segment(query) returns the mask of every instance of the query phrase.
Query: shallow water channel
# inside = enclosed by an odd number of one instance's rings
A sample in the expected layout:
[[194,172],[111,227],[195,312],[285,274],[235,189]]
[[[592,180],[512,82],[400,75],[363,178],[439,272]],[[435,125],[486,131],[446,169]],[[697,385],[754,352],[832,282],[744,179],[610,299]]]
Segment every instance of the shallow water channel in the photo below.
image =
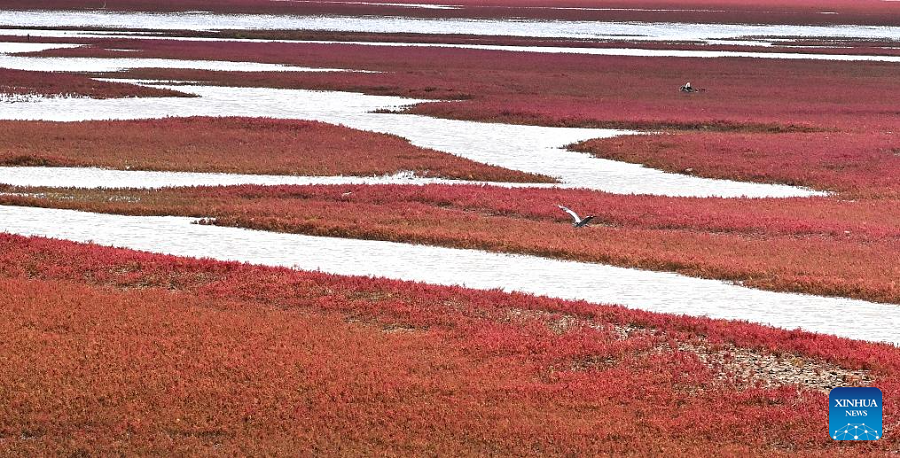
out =
[[698,41],[758,38],[772,37],[809,38],[852,38],[900,40],[900,26],[884,26],[835,25],[831,26],[743,24],[703,24],[652,22],[615,22],[505,19],[423,18],[391,16],[316,16],[216,14],[202,12],[168,13],[80,11],[0,11],[0,26],[23,28],[45,28],[49,27],[129,29],[188,30],[201,31],[247,29],[278,30],[302,30],[379,33],[398,33],[501,36],[649,41]]
[[[422,101],[398,97],[376,96],[345,92],[177,85],[160,86],[198,95],[198,98],[124,98],[120,99],[48,98],[19,103],[0,104],[0,119],[71,121],[114,119],[135,119],[196,116],[241,116],[315,120],[363,130],[392,134],[406,138],[414,145],[452,154],[478,162],[515,170],[552,176],[564,185],[624,194],[648,194],[674,196],[719,197],[807,197],[824,193],[798,187],[708,179],[664,172],[639,165],[596,158],[587,154],[565,150],[566,145],[594,138],[603,138],[636,133],[622,130],[543,127],[440,119],[408,114],[374,113],[375,110],[394,110]],[[82,173],[68,169],[58,169],[59,182],[68,181],[66,173]],[[5,183],[5,176],[12,176],[12,171],[0,171],[0,183]],[[133,187],[143,187],[138,175],[134,175]],[[47,169],[34,171],[35,176],[48,174]],[[233,179],[225,179],[221,184],[236,184]],[[29,172],[22,170],[16,176],[26,176]],[[27,181],[16,181],[21,185],[29,185]]]
[[797,328],[855,339],[900,344],[900,306],[847,299],[762,291],[719,281],[694,278],[681,275],[535,257],[377,241],[309,236],[192,224],[193,219],[178,217],[141,217],[98,214],[66,210],[0,206],[0,232],[41,236],[182,256],[246,262],[260,265],[281,266],[345,275],[373,276],[443,285],[458,285],[476,289],[499,289],[595,303],[610,303],[655,312],[743,320],[789,329]]

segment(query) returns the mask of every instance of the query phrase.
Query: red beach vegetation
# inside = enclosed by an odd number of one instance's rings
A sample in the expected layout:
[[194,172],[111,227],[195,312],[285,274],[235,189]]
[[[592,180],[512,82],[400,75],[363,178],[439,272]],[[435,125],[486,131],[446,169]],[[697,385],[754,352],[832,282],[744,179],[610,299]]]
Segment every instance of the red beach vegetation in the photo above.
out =
[[[828,436],[828,390],[837,386],[877,386],[889,407],[900,403],[900,348],[732,321],[669,315],[526,295],[165,256],[43,238],[0,235],[0,453],[19,456],[168,455],[707,456],[881,456],[900,449],[900,409],[884,408],[884,437],[868,442],[836,442]],[[450,119],[549,126],[627,128],[648,133],[572,144],[583,153],[696,176],[805,186],[830,192],[824,197],[776,199],[675,198],[566,189],[508,189],[488,185],[256,186],[93,190],[0,186],[0,203],[135,215],[195,216],[199,223],[290,233],[416,243],[618,265],[727,281],[753,288],[877,301],[886,309],[900,304],[900,117],[900,67],[897,63],[735,58],[622,57],[439,48],[267,42],[263,39],[380,41],[780,52],[899,54],[891,39],[787,39],[768,49],[742,44],[587,42],[560,39],[291,31],[169,31],[174,35],[235,40],[9,37],[11,41],[65,41],[86,46],[32,53],[32,57],[138,57],[274,63],[369,72],[218,72],[184,69],[143,69],[90,75],[0,70],[0,105],[36,96],[133,97],[189,96],[179,91],[96,80],[91,77],[173,80],[214,85],[348,91],[427,99],[406,112]],[[63,123],[0,121],[0,165],[105,167],[113,169],[303,175],[385,175],[408,170],[425,177],[512,182],[553,182],[552,178],[508,170],[413,146],[406,139],[315,122],[248,118],[174,118],[154,120]],[[63,9],[115,14],[127,11],[406,16],[428,18],[498,18],[670,22],[896,26],[900,2],[873,0],[409,0],[335,1],[207,0],[5,0],[3,10]],[[557,203],[596,217],[590,226],[575,230]],[[426,9],[396,3],[454,4],[453,9]],[[699,92],[678,91],[689,80]]]
[[[189,81],[226,85],[339,90],[446,100],[414,106],[412,113],[457,119],[552,126],[774,132],[813,130],[870,131],[893,131],[899,124],[895,102],[885,95],[900,92],[900,67],[894,63],[731,58],[624,57],[512,52],[440,48],[413,48],[334,44],[192,42],[172,40],[111,40],[102,47],[139,49],[142,56],[200,60],[212,56],[222,59],[376,71],[381,73],[259,73],[140,69],[127,72],[129,77]],[[685,95],[677,89],[688,80],[704,91]],[[53,52],[78,53],[106,53],[99,47]]]
[[895,199],[900,197],[900,141],[895,134],[888,132],[857,133],[822,132],[769,134],[749,133],[683,133],[667,135],[630,136],[593,140],[578,145],[574,148],[607,159],[643,164],[656,169],[714,178],[796,185],[838,192],[845,197],[874,197]]
[[532,181],[551,182],[549,178],[486,165],[441,152],[416,147],[400,137],[357,130],[318,122],[247,118],[216,118],[197,117],[130,121],[102,121],[67,123],[30,121],[0,121],[0,134],[5,140],[0,146],[0,165],[82,166],[137,170],[209,172],[316,176],[343,175],[374,176],[413,170],[418,176],[474,180],[524,182]]
[[[283,232],[416,243],[517,253],[682,273],[688,275],[739,282],[748,287],[900,303],[900,266],[896,261],[900,255],[900,218],[895,200],[840,201],[828,198],[784,199],[713,199],[615,195],[586,191],[542,189],[511,189],[471,186],[388,186],[251,186],[157,190],[73,190],[10,188],[0,198],[0,204],[29,205],[135,215],[173,215],[209,218],[206,223]],[[597,216],[596,224],[582,230],[571,229],[557,202]]]
[[[0,355],[0,445],[12,454],[345,454],[536,455],[656,454],[697,455],[713,450],[745,456],[795,455],[842,456],[888,452],[899,444],[895,434],[877,441],[846,444],[833,441],[827,436],[827,391],[830,386],[875,384],[883,390],[886,403],[897,403],[900,353],[893,347],[738,323],[652,314],[615,307],[490,292],[168,257],[52,240],[0,235]],[[896,409],[884,409],[886,430],[900,422]],[[759,423],[771,428],[760,435]]]
[[131,84],[96,80],[83,75],[52,72],[41,72],[6,69],[0,68],[0,94],[50,96],[82,96],[100,99],[130,97],[189,97],[189,95],[173,90],[139,86]]
[[[121,0],[105,3],[101,0],[45,0],[37,4],[27,0],[7,0],[3,7],[10,9],[81,10],[176,12],[208,11],[219,13],[251,13],[314,15],[384,15],[441,18],[457,17],[494,19],[499,18],[569,20],[716,23],[812,24],[819,25],[836,24],[895,25],[897,7],[888,2],[880,0],[787,0],[764,0],[753,2],[745,0],[688,0],[684,1],[664,0],[568,0],[551,2],[535,0],[374,0],[370,2],[342,1],[200,0]],[[398,3],[452,5],[453,9],[432,9],[399,6]]]

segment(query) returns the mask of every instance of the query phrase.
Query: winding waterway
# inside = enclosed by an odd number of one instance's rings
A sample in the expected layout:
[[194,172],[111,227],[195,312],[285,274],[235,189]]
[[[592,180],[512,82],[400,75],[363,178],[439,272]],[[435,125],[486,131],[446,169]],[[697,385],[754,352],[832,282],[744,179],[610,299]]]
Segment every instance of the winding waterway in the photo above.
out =
[[[71,121],[199,116],[241,116],[315,120],[363,130],[397,135],[406,138],[414,145],[448,153],[478,162],[525,172],[547,175],[558,179],[563,185],[623,194],[643,194],[704,197],[807,197],[824,193],[798,187],[709,179],[665,172],[640,165],[596,158],[590,155],[564,149],[566,145],[594,138],[604,138],[637,133],[622,130],[543,127],[440,119],[409,114],[375,113],[376,110],[395,110],[422,100],[344,92],[178,85],[165,87],[199,96],[195,98],[128,98],[99,100],[87,98],[49,98],[0,106],[0,119]],[[6,183],[11,171],[0,172],[0,183]],[[142,187],[141,183],[135,174],[133,187]],[[38,176],[47,170],[36,170],[33,175]],[[60,170],[61,183],[65,173],[74,173]],[[19,177],[32,173],[23,171]]]
[[425,18],[392,16],[306,16],[247,14],[216,14],[205,12],[167,13],[82,11],[0,11],[0,26],[24,28],[90,28],[205,31],[246,29],[251,30],[296,30],[443,35],[465,34],[470,35],[647,41],[697,41],[775,37],[806,38],[848,38],[900,40],[900,26],[885,26],[835,25],[831,26],[743,24],[701,24],[654,22],[615,22],[505,19]]
[[900,344],[900,307],[857,300],[765,291],[747,288],[721,281],[694,278],[675,274],[526,256],[368,240],[320,237],[193,224],[193,219],[180,217],[142,217],[99,214],[66,210],[0,206],[0,232],[56,238],[182,256],[244,262],[270,266],[280,266],[344,275],[373,276],[443,285],[457,285],[477,289],[497,289],[529,293],[557,298],[616,304],[656,312],[748,321],[788,329],[796,328],[856,339]]

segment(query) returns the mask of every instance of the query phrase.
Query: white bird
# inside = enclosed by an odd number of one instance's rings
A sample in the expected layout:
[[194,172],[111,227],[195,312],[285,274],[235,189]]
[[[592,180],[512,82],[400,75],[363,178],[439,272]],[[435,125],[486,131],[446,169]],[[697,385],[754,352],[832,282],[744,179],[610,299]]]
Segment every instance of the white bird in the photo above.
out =
[[562,205],[558,205],[559,208],[565,212],[570,215],[573,220],[572,227],[578,228],[585,227],[591,220],[595,218],[593,215],[582,218],[576,213],[570,209]]

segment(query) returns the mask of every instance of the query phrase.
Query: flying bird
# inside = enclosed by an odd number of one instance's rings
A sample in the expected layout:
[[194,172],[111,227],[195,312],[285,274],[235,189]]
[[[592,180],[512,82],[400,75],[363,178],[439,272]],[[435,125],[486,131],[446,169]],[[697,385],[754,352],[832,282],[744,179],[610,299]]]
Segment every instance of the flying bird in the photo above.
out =
[[591,220],[595,218],[593,215],[582,218],[576,213],[570,209],[561,205],[557,205],[560,209],[570,215],[573,220],[572,227],[578,228],[585,227]]

